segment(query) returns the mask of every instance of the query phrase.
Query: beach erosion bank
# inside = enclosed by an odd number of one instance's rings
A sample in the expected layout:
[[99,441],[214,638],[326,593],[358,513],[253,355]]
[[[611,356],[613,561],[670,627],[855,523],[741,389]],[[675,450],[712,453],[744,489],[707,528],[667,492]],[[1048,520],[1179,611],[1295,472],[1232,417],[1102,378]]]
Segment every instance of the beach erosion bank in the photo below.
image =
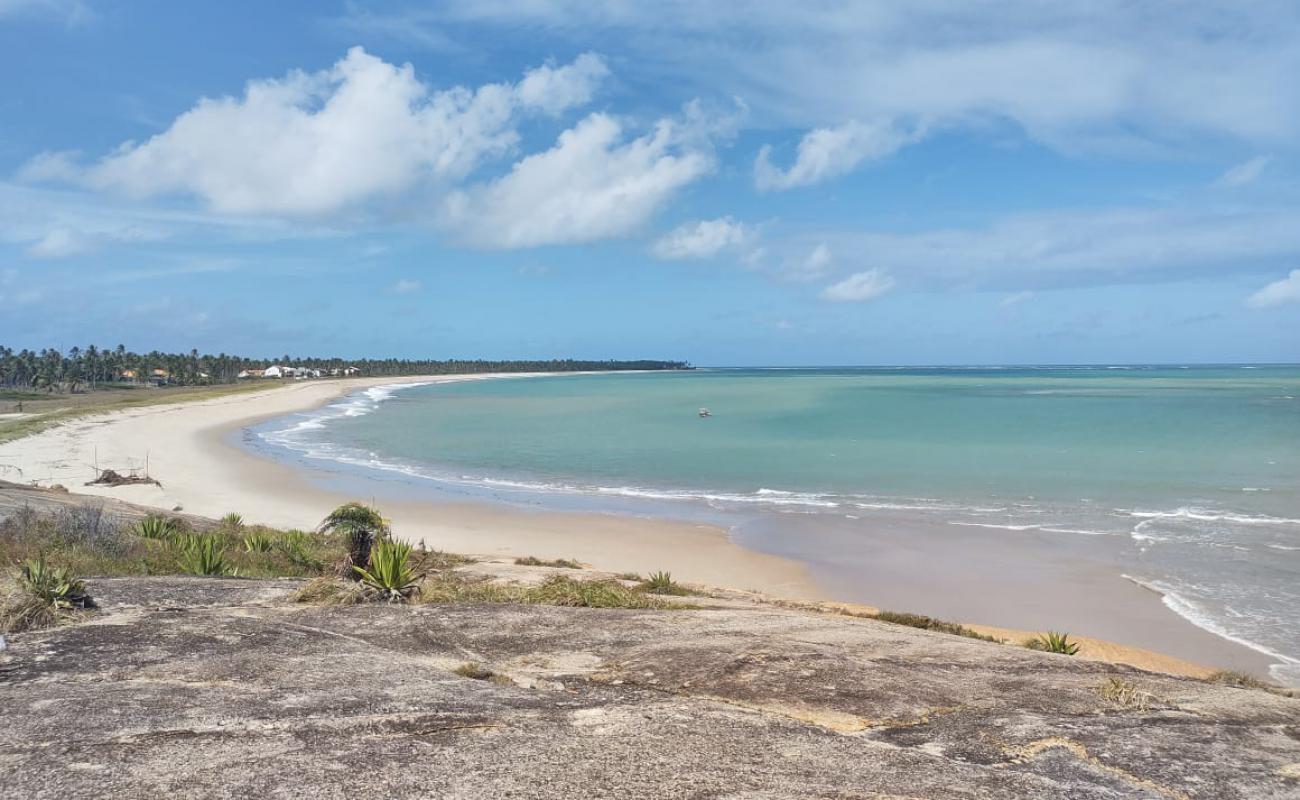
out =
[[[341,501],[376,499],[401,536],[441,549],[480,554],[576,558],[610,572],[668,570],[681,580],[793,598],[846,601],[939,615],[969,623],[988,623],[1011,639],[1035,630],[1066,628],[1085,638],[1085,654],[1165,671],[1195,673],[1197,664],[1266,676],[1274,658],[1201,629],[1166,608],[1159,595],[1125,579],[1121,571],[1097,566],[1106,560],[1076,549],[1103,545],[1048,537],[1007,537],[991,531],[919,530],[905,517],[883,523],[868,552],[843,553],[854,569],[817,563],[816,553],[832,552],[825,541],[809,548],[810,538],[834,539],[834,530],[818,531],[814,520],[799,521],[799,536],[781,535],[775,521],[732,534],[722,526],[641,516],[535,510],[478,500],[471,502],[430,501],[324,462],[287,463],[260,457],[239,443],[246,430],[266,420],[315,408],[348,394],[383,385],[479,380],[496,376],[439,376],[420,378],[304,382],[271,390],[180,405],[139,409],[83,419],[0,446],[0,460],[11,480],[64,485],[73,491],[111,496],[140,504],[216,517],[233,510],[251,521],[283,527],[309,527]],[[86,487],[96,465],[120,470],[145,464],[162,486]]]

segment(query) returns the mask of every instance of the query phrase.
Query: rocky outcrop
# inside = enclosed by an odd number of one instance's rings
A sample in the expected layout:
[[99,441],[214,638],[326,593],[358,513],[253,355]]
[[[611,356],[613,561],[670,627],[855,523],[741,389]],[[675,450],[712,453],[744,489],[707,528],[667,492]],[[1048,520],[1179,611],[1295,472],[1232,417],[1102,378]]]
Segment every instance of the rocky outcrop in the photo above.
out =
[[[630,797],[697,798],[1300,798],[1300,700],[1258,690],[1238,689],[882,623],[737,601],[692,600],[703,608],[653,611],[501,605],[303,607],[286,601],[297,582],[191,578],[119,578],[90,582],[102,611],[82,624],[12,636],[0,659],[0,797],[519,798]],[[460,676],[455,669],[473,661],[488,680]],[[1133,690],[1117,696],[1100,691],[1113,678]]]

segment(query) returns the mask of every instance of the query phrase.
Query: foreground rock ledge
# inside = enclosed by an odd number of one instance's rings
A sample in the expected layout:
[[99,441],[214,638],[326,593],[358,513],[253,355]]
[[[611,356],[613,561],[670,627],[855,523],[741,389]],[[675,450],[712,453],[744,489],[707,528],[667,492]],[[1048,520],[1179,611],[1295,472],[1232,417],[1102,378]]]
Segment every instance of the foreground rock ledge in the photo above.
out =
[[[1300,798],[1300,700],[862,620],[754,605],[663,612],[505,605],[300,607],[285,601],[297,582],[188,578],[124,578],[93,581],[104,612],[79,625],[12,637],[0,658],[0,797],[627,798]],[[1145,709],[1118,706],[1097,692],[1109,677],[1120,677],[1151,696]],[[454,668],[474,661],[498,673],[492,681],[461,677]]]

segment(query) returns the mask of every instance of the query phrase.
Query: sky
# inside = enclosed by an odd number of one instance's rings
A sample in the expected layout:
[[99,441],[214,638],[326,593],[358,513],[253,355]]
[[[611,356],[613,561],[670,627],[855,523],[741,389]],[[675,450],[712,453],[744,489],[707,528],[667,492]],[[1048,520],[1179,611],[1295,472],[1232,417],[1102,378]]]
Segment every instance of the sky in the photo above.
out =
[[1051,3],[1045,0],[731,2],[508,0],[175,3],[163,0],[0,0],[0,345],[34,348],[95,345],[213,353],[464,358],[671,358],[703,365],[801,365],[1299,362],[1300,342],[1300,4],[1287,0]]

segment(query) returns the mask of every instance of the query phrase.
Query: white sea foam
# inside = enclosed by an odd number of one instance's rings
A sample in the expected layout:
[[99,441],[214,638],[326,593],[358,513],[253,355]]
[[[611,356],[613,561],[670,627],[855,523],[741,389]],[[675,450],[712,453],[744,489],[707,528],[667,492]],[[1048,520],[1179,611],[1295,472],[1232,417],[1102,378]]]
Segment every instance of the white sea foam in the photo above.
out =
[[976,527],[1008,530],[1013,531],[1025,531],[1038,529],[1041,526],[1033,524],[1000,524],[949,520],[947,524],[962,526]]
[[1190,507],[1181,507],[1171,511],[1150,511],[1115,509],[1121,513],[1126,513],[1132,517],[1155,520],[1170,519],[1177,519],[1212,522],[1220,521],[1246,525],[1300,525],[1300,519],[1259,515],[1236,514]]
[[1140,586],[1160,594],[1163,604],[1172,611],[1197,626],[1220,637],[1270,657],[1278,662],[1270,666],[1270,673],[1276,680],[1289,685],[1300,685],[1300,659],[1277,652],[1263,645],[1232,633],[1212,615],[1204,611],[1202,607],[1179,592],[1174,586],[1159,580],[1144,580],[1124,573],[1122,577]]

